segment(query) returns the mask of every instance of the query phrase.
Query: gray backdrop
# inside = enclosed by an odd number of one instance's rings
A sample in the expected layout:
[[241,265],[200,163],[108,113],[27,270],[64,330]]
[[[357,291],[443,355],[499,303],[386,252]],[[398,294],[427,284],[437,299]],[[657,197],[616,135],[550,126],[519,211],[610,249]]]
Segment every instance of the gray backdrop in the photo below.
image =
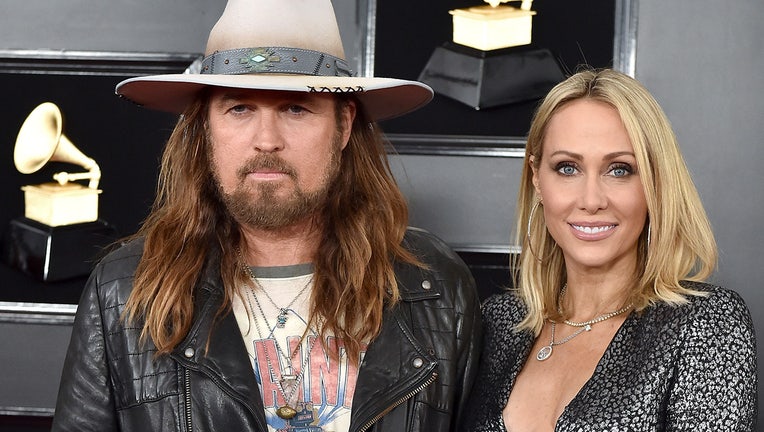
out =
[[[652,91],[672,121],[684,154],[711,220],[720,250],[719,269],[713,281],[739,292],[743,296],[751,310],[759,339],[759,354],[764,340],[764,294],[760,286],[764,268],[762,216],[764,209],[764,142],[764,0],[717,1],[703,0],[640,0],[637,39],[636,77]],[[760,428],[764,427],[764,417],[760,409],[758,422]],[[762,387],[760,383],[758,400],[762,400]]]
[[[764,172],[758,164],[764,162],[764,27],[764,2],[760,0],[715,1],[705,0],[640,0],[638,5],[637,24],[636,76],[655,94],[673,123],[686,158],[710,216],[720,247],[720,268],[713,280],[739,292],[750,306],[759,335],[763,334],[764,297],[757,286],[764,264],[759,246],[764,243],[764,233],[759,227],[759,216],[764,213]],[[137,8],[133,2],[100,2],[96,0],[31,0],[0,2],[0,49],[83,49],[117,51],[199,52],[206,41],[206,32],[200,37],[199,27],[210,29],[225,1],[171,0],[150,3],[157,9]],[[508,249],[521,160],[504,158],[405,155],[391,157],[396,175],[412,204],[412,224],[428,228],[456,247],[466,249],[477,247]],[[338,8],[341,27],[354,29],[361,14],[355,8],[358,2],[343,0]],[[355,41],[345,44],[351,50]]]

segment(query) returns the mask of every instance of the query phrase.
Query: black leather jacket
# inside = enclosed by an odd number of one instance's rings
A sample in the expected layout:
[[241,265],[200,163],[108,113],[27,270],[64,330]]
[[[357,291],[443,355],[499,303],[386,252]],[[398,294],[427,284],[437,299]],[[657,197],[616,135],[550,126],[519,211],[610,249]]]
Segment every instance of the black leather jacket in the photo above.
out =
[[[196,289],[194,323],[185,340],[168,356],[154,357],[154,344],[139,344],[140,326],[126,327],[120,319],[132,286],[132,277],[142,251],[142,242],[133,242],[111,253],[100,262],[91,276],[79,305],[59,391],[53,431],[267,431],[262,400],[240,331],[232,312],[215,321],[214,316],[221,303],[222,290],[216,258],[212,260]],[[387,311],[380,335],[370,344],[360,368],[352,408],[350,431],[454,431],[465,406],[475,373],[481,340],[479,306],[472,277],[463,262],[443,242],[422,230],[409,230],[404,243],[429,266],[427,270],[405,265],[397,266],[402,302]]]

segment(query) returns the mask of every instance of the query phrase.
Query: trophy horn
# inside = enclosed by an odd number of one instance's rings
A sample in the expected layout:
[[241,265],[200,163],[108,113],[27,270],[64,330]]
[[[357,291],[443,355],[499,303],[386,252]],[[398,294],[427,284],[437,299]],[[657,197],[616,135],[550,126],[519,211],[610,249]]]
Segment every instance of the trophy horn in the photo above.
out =
[[100,169],[95,161],[84,154],[62,133],[62,117],[60,109],[54,104],[50,102],[46,102],[37,106],[26,118],[19,131],[14,150],[14,163],[18,171],[25,174],[35,173],[50,161],[71,163],[80,166],[90,172],[80,174],[58,173],[53,176],[60,184],[64,184],[71,180],[90,179],[89,188],[97,188],[100,177]]
[[[95,161],[84,154],[62,133],[62,113],[54,103],[46,102],[36,107],[25,119],[18,133],[14,150],[14,163],[18,171],[24,174],[36,173],[50,161],[70,163],[84,167],[89,171],[71,174],[64,172],[56,173],[53,177],[58,183],[47,182],[21,186],[24,196],[24,216],[11,220],[0,258],[8,265],[45,282],[69,279],[86,275],[91,272],[93,263],[97,261],[99,249],[116,240],[118,234],[115,228],[98,217],[98,198],[102,191],[97,188],[101,175],[100,169]],[[70,181],[89,179],[89,186]]]

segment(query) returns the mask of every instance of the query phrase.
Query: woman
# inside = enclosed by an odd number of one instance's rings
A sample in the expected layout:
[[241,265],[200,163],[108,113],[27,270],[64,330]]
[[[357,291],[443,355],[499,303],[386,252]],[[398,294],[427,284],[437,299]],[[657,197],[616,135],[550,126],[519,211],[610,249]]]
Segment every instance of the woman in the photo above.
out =
[[514,267],[517,289],[488,299],[483,308],[485,331],[480,370],[463,431],[715,431],[719,430],[752,431],[755,423],[756,385],[755,343],[750,313],[737,293],[701,282],[714,271],[717,255],[711,228],[668,121],[653,97],[635,79],[611,70],[579,72],[552,89],[539,108],[530,128],[518,201],[518,242],[523,248]]

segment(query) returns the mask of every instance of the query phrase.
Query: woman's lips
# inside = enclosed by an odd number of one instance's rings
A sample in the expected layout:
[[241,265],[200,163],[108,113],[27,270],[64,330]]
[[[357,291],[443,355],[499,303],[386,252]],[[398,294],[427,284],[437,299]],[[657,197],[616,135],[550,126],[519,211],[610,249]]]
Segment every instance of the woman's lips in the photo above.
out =
[[577,238],[588,241],[599,240],[609,237],[614,231],[618,224],[604,224],[600,223],[594,224],[570,223],[568,224],[572,229],[573,233]]

